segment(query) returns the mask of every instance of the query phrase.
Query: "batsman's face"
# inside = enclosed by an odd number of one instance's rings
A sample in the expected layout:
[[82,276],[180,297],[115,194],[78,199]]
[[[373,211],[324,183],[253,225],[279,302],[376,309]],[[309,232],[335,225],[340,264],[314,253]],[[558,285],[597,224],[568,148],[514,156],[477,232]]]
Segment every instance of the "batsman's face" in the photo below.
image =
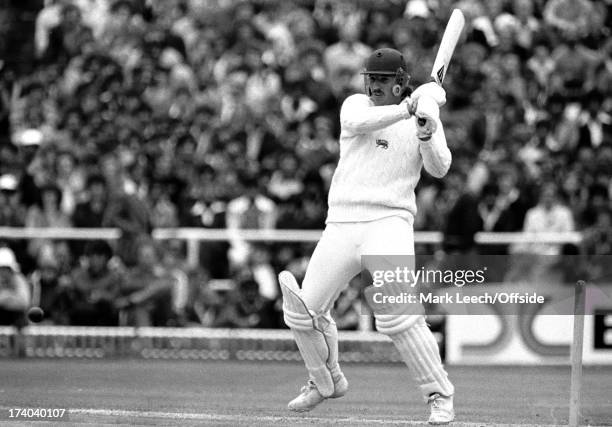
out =
[[399,103],[402,99],[393,95],[392,88],[395,83],[394,76],[371,74],[367,76],[368,84],[370,91],[369,96],[373,103],[377,106],[390,105]]

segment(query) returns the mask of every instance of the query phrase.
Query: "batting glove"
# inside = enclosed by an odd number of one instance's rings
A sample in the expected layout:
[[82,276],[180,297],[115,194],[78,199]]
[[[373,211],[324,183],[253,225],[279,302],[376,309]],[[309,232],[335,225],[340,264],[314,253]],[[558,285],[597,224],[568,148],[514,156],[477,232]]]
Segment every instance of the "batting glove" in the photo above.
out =
[[414,114],[416,117],[417,138],[422,141],[426,141],[429,140],[437,128],[437,121],[439,118],[439,107],[436,101],[431,97],[423,95],[413,102],[413,106],[415,110]]
[[415,89],[411,95],[411,100],[418,100],[422,96],[427,96],[433,98],[439,107],[442,107],[446,102],[446,95],[445,91],[441,86],[434,82],[431,82],[421,85]]

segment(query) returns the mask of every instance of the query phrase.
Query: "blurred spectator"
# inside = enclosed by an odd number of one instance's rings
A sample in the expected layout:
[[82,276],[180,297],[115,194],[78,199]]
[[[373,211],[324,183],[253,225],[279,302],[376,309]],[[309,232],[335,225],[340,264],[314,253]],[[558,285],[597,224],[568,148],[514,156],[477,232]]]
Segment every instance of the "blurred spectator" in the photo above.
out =
[[31,298],[29,286],[25,278],[20,272],[19,266],[12,250],[6,247],[0,247],[0,325],[10,325],[21,326],[25,324],[25,314],[31,302]]
[[491,98],[486,100],[480,98],[480,93],[476,98],[476,107],[479,111],[475,116],[470,128],[470,136],[469,140],[474,146],[475,150],[484,149],[492,149],[499,143],[506,130],[504,121],[503,110],[505,106],[505,100],[497,94],[493,94]]
[[584,244],[586,252],[591,255],[609,255],[612,251],[612,209],[608,208],[608,209],[597,211],[595,215],[595,221],[590,227],[585,230]]
[[555,69],[555,62],[551,57],[550,49],[545,42],[537,42],[531,52],[532,56],[526,62],[527,67],[533,74],[541,88],[548,88],[550,76]]
[[64,5],[68,3],[67,0],[46,0],[44,7],[39,13],[36,19],[35,44],[36,52],[38,56],[42,56],[49,46],[49,39],[51,30],[61,23],[61,16]]
[[177,239],[172,239],[165,241],[162,245],[163,250],[162,261],[163,265],[174,278],[171,298],[173,315],[171,321],[176,325],[184,325],[187,320],[187,312],[188,300],[190,296],[190,284],[189,284],[191,269],[187,264],[184,252],[185,243]]
[[264,298],[273,301],[277,299],[279,292],[277,281],[276,274],[271,264],[270,254],[268,249],[262,245],[254,245],[250,258],[248,262],[248,267],[254,280],[258,285],[259,294]]
[[49,35],[48,44],[42,58],[49,62],[56,62],[65,63],[71,58],[80,53],[82,45],[85,41],[93,38],[91,31],[82,21],[82,15],[80,9],[75,5],[65,2],[62,7],[60,13],[60,22],[50,30]]
[[[98,26],[94,32],[99,38],[103,44],[119,49],[130,44],[132,37],[142,37],[143,26],[142,23],[142,17],[137,15],[135,8],[136,2],[122,0],[112,2],[106,13],[102,12],[98,12],[99,16],[95,23],[90,20],[87,22]],[[92,6],[88,5],[89,12],[91,13]]]
[[191,321],[206,327],[228,327],[233,320],[234,315],[230,300],[231,292],[235,290],[235,283],[227,279],[219,279],[207,280],[197,281],[195,291],[191,299],[192,303],[189,308]]
[[298,163],[296,157],[291,153],[282,155],[279,161],[279,169],[272,174],[268,187],[268,193],[272,196],[281,201],[285,201],[294,196],[301,194],[304,188],[303,181],[300,176],[296,176],[296,171],[298,171]]
[[256,49],[252,49],[247,52],[246,60],[246,64],[250,67],[251,73],[245,84],[245,101],[251,112],[256,115],[261,117],[265,110],[260,106],[267,106],[272,104],[275,98],[281,96],[281,78],[273,68],[263,62],[262,53]]
[[88,326],[118,326],[118,313],[114,305],[119,296],[119,292],[123,285],[124,276],[120,271],[110,268],[109,262],[113,255],[112,249],[106,241],[91,241],[86,245],[83,265],[76,268],[69,277],[66,292],[69,296],[70,304],[68,308],[70,320],[70,324]]
[[338,40],[337,27],[333,22],[334,18],[333,14],[334,2],[329,0],[315,0],[312,15],[315,27],[315,38],[322,41],[326,45],[330,45]]
[[137,264],[129,269],[120,289],[120,298],[116,300],[115,306],[125,313],[125,325],[134,326],[166,326],[172,317],[172,294],[176,278],[161,264],[158,249],[154,243],[147,239],[140,239],[137,244]]
[[306,176],[300,178],[307,179],[309,174],[316,173],[323,181],[325,177],[322,170],[326,165],[331,163],[335,166],[339,152],[339,148],[336,137],[334,134],[334,125],[332,120],[329,116],[323,115],[316,115],[312,121],[305,121],[299,124],[297,129],[298,139],[295,149],[299,164],[299,171],[305,172]]
[[552,52],[552,57],[555,62],[555,68],[553,74],[553,85],[552,89],[558,91],[565,96],[573,100],[579,99],[580,96],[584,94],[584,85],[592,75],[599,59],[594,51],[584,45],[579,43],[575,39],[571,39],[564,43],[556,46]]
[[318,106],[314,100],[304,91],[304,69],[298,68],[300,64],[294,64],[286,70],[285,80],[287,83],[287,91],[285,95],[281,97],[280,108],[286,123],[293,124],[303,121],[312,114],[317,111]]
[[135,195],[130,187],[131,183],[123,177],[123,172],[116,155],[108,154],[103,160],[103,171],[109,192],[109,196],[102,226],[119,228],[122,234],[117,244],[117,254],[126,266],[131,267],[138,263],[136,259],[138,240],[149,234],[151,226],[150,219],[150,212],[146,204]]
[[[194,179],[188,195],[188,202],[181,225],[189,227],[226,228],[226,216],[227,202],[222,198],[219,190],[214,181],[214,169],[206,166],[201,168],[198,177]],[[225,241],[203,241],[199,246],[200,257],[199,262],[200,266],[207,270],[213,278],[227,278],[229,274],[229,262],[228,257],[229,243]]]
[[488,179],[489,171],[483,163],[478,163],[473,167],[467,179],[466,190],[458,199],[450,211],[446,219],[446,226],[444,232],[444,250],[448,253],[467,253],[475,250],[476,247],[474,239],[475,233],[483,229],[483,221],[478,209],[479,200],[483,189]]
[[149,196],[152,204],[151,209],[151,226],[154,228],[175,228],[179,226],[178,211],[176,205],[171,201],[170,185],[162,182],[153,183],[149,192]]
[[[242,181],[244,191],[243,195],[230,201],[227,207],[226,220],[227,227],[230,232],[242,229],[273,229],[276,223],[277,211],[275,203],[264,195],[257,180],[253,177],[245,176]],[[236,233],[232,233],[230,259],[236,264],[240,265],[245,263],[250,251],[249,244],[245,241]]]
[[[54,185],[48,185],[40,188],[41,198],[40,203],[31,206],[26,213],[25,226],[31,228],[67,228],[71,227],[70,217],[60,210],[62,195],[60,189]],[[30,256],[34,257],[38,257],[43,246],[50,246],[54,252],[57,251],[65,253],[69,251],[67,242],[59,240],[54,241],[38,238],[29,240],[28,249]]]
[[578,147],[598,148],[603,144],[605,139],[609,141],[612,136],[612,116],[603,109],[604,96],[598,90],[592,90],[585,94],[582,100],[582,110],[578,119],[580,127],[579,134]]
[[488,184],[488,188],[494,190],[493,193],[489,193],[485,190],[482,191],[491,197],[487,200],[482,201],[489,206],[483,206],[485,212],[480,211],[483,218],[483,227],[485,231],[502,232],[516,232],[522,230],[525,216],[528,209],[533,205],[532,196],[529,189],[520,184],[519,172],[516,168],[508,167],[498,172],[497,184]]
[[593,30],[591,26],[593,19],[592,15],[595,11],[591,2],[587,0],[549,0],[546,4],[543,12],[543,16],[546,23],[566,37],[573,39],[579,37],[583,37]]
[[330,79],[331,87],[336,88],[344,86],[342,82],[342,74],[347,73],[352,77],[350,84],[350,88],[355,92],[359,91],[363,84],[363,80],[358,76],[358,72],[362,69],[365,60],[371,52],[372,48],[359,41],[361,29],[361,17],[356,12],[342,18],[347,19],[339,29],[340,40],[336,43],[329,46],[325,49],[324,56],[324,62]]
[[[523,232],[557,232],[561,233],[574,231],[575,227],[571,210],[566,206],[560,198],[559,191],[555,183],[551,182],[547,182],[542,187],[537,205],[527,211],[523,228]],[[561,246],[558,244],[532,243],[534,244],[521,244],[515,247],[515,251],[526,252],[531,254],[548,255],[560,255]]]
[[21,174],[22,166],[18,147],[11,143],[6,139],[4,141],[0,135],[0,155],[3,160],[2,164],[0,164],[0,176],[4,175],[11,176],[15,179]]
[[230,201],[227,208],[227,227],[231,229],[250,228],[270,229],[274,228],[276,216],[276,206],[264,193],[259,187],[258,181],[255,178],[245,177],[242,182],[244,190],[243,195]]
[[368,29],[365,35],[365,41],[367,46],[375,46],[380,44],[389,42],[392,38],[392,27],[390,17],[384,10],[372,10],[368,19],[369,23]]
[[579,123],[578,121],[579,107],[575,104],[568,105],[564,99],[563,94],[557,93],[550,96],[547,101],[547,109],[549,126],[546,138],[546,148],[552,152],[560,152],[564,151],[571,152],[576,149],[579,137]]
[[14,138],[14,142],[18,147],[22,161],[19,177],[19,183],[17,191],[20,195],[22,204],[27,208],[39,202],[40,198],[39,184],[35,172],[35,166],[38,161],[37,156],[43,136],[41,132],[37,130],[30,129],[22,132],[17,132]]
[[56,183],[62,194],[61,199],[60,210],[67,215],[72,215],[75,209],[85,185],[85,178],[83,170],[78,166],[74,153],[69,150],[59,151],[56,161]]
[[534,15],[534,2],[531,0],[513,0],[511,9],[513,13],[501,13],[495,19],[494,23],[498,32],[508,32],[510,37],[513,39],[513,44],[519,48],[522,56],[526,55],[533,47],[535,39],[541,33],[541,23]]
[[44,313],[44,323],[63,325],[69,324],[68,308],[70,303],[69,296],[67,292],[69,283],[67,278],[62,272],[62,264],[52,245],[44,245],[41,249],[37,257],[37,261],[36,268],[30,276],[29,281],[32,287],[32,306],[37,306],[43,309]]
[[[479,210],[483,225],[483,231],[492,232],[518,232],[522,230],[526,212],[533,205],[528,188],[523,188],[519,184],[518,170],[510,168],[500,170],[498,175],[494,175],[490,182],[483,187]],[[509,244],[486,244],[479,247],[480,254],[497,255],[505,255],[509,253]],[[495,260],[496,266],[494,270],[489,272],[488,280],[503,280],[502,264],[505,264],[505,257],[488,257],[488,262]]]
[[279,211],[277,223],[278,228],[291,229],[301,228],[302,229],[320,229],[324,228],[326,216],[327,201],[323,197],[324,190],[317,183],[311,182],[307,182],[307,187],[299,197],[295,197],[283,204]]
[[610,196],[607,186],[597,183],[591,186],[588,190],[588,198],[583,210],[583,215],[579,218],[580,223],[588,227],[592,226],[596,226],[597,223],[601,221],[605,222],[605,214],[609,212],[612,206],[610,203]]
[[[436,202],[440,202],[440,198],[442,191],[442,184],[435,182],[426,183],[424,179],[422,184],[416,193],[417,203],[418,209],[414,224],[415,230],[426,230],[432,228],[436,222],[441,222],[439,218],[439,213],[435,207]],[[437,230],[440,227],[436,227]]]
[[0,226],[11,227],[21,227],[25,225],[26,209],[20,202],[20,196],[17,190],[18,182],[15,176],[7,174],[0,176]]
[[487,51],[485,47],[478,43],[473,42],[469,42],[464,45],[458,47],[457,68],[457,72],[461,76],[461,84],[456,87],[449,87],[448,94],[448,104],[450,108],[459,109],[473,105],[476,109],[481,110],[486,113],[490,100],[494,100],[495,93],[488,92],[486,93],[478,92],[486,81]]
[[85,199],[77,204],[73,214],[71,220],[75,227],[84,228],[95,228],[103,226],[105,219],[105,214],[108,207],[108,200],[109,198],[106,181],[102,176],[93,174],[89,176],[85,185],[84,194]]
[[499,218],[501,211],[501,206],[496,203],[498,201],[499,189],[497,185],[492,183],[484,185],[480,198],[480,202],[478,206],[478,210],[482,221],[482,231],[491,231]]
[[278,314],[274,307],[274,302],[262,297],[259,291],[259,285],[251,278],[247,277],[240,280],[233,296],[234,300],[227,305],[216,321],[218,326],[248,328],[278,328]]
[[[17,177],[11,174],[0,175],[0,227],[24,227],[27,209],[21,201],[21,194],[19,191]],[[34,261],[33,257],[28,252],[28,241],[21,239],[16,240],[2,239],[15,253],[20,263],[21,271],[27,275],[33,267]]]
[[46,227],[67,228],[71,226],[71,222],[69,216],[61,210],[62,198],[61,190],[56,185],[47,185],[40,189],[41,197],[40,204],[34,205],[29,208],[26,217],[26,227]]

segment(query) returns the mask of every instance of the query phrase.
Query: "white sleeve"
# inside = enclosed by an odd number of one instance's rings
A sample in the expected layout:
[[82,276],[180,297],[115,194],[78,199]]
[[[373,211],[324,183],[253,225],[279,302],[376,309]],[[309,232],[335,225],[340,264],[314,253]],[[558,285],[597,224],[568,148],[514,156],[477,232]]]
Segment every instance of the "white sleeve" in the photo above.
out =
[[343,132],[348,132],[352,134],[363,134],[382,129],[396,122],[410,117],[406,104],[402,103],[398,105],[376,106],[372,105],[367,96],[363,95],[352,95],[345,100],[341,108],[340,115],[341,128]]
[[452,161],[452,156],[447,144],[443,127],[440,120],[436,118],[437,126],[436,131],[428,141],[419,141],[419,147],[421,155],[423,159],[423,164],[426,171],[431,175],[437,178],[441,178],[445,176],[449,169]]

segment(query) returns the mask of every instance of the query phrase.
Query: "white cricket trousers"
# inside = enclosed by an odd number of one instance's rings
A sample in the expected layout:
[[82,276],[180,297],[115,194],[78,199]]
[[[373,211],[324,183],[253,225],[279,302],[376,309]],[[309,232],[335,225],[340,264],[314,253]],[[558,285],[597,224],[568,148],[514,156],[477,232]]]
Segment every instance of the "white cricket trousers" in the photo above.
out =
[[312,255],[302,285],[302,298],[309,309],[317,313],[325,313],[332,307],[334,302],[342,291],[347,287],[350,280],[362,270],[361,257],[365,255],[414,255],[414,242],[413,219],[396,216],[392,216],[376,220],[364,222],[328,223],[317,246]]
[[[393,255],[414,256],[414,243],[413,220],[401,217],[393,216],[369,222],[339,223],[329,223],[326,228],[311,258],[302,286],[301,296],[307,307],[317,315],[328,315],[340,292],[346,288],[350,280],[364,269],[371,270],[373,266],[362,265],[360,257],[368,255]],[[424,401],[428,401],[430,395],[437,393],[446,396],[454,395],[454,386],[450,381],[441,361],[436,340],[427,326],[423,315],[417,314],[405,316],[376,314],[376,325],[378,330],[390,337],[419,386]],[[334,356],[330,366],[338,371],[337,356],[337,337],[332,344],[326,344],[333,349]],[[336,329],[333,323],[334,334]]]

